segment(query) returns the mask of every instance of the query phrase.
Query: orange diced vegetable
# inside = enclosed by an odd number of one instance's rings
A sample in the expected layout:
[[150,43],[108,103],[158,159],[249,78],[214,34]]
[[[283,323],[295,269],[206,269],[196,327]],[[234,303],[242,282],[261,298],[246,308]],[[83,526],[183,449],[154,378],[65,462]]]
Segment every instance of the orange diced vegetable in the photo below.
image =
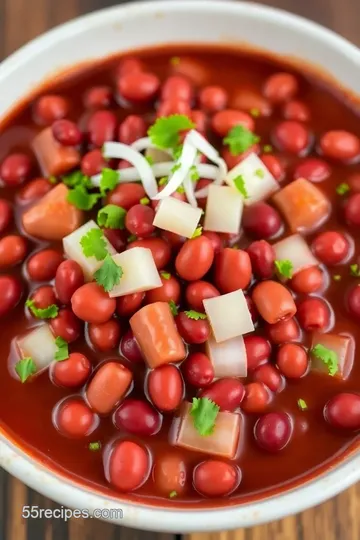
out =
[[58,176],[66,173],[80,164],[81,158],[80,152],[76,148],[68,146],[62,146],[54,139],[51,127],[49,127],[40,132],[34,139],[32,145],[41,169],[44,176]]

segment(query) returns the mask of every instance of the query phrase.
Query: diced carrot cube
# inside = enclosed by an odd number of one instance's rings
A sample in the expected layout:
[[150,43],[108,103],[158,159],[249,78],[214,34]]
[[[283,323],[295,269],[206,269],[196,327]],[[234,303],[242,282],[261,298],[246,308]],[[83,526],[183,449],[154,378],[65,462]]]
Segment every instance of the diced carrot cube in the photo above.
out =
[[49,127],[40,132],[34,139],[32,143],[32,146],[44,176],[58,176],[66,173],[80,164],[81,158],[80,152],[76,148],[72,147],[62,146],[54,139],[51,127]]
[[304,178],[299,178],[286,186],[273,196],[273,200],[286,219],[292,232],[307,232],[311,231],[324,222],[328,217],[330,213],[330,202],[320,189]]
[[[338,371],[335,376],[342,379],[346,379],[348,377],[353,366],[354,358],[354,352],[355,348],[353,340],[350,336],[337,334],[328,334],[314,333],[312,341],[312,349],[317,345],[321,345],[332,351],[336,354],[338,362]],[[327,365],[314,355],[311,355],[311,369],[317,371],[326,373],[328,376],[329,370]]]
[[29,235],[39,238],[50,240],[60,240],[81,226],[83,219],[83,212],[72,205],[67,201],[68,189],[64,184],[59,184],[48,193],[37,203],[26,211],[24,213],[22,217],[22,223],[25,230]]

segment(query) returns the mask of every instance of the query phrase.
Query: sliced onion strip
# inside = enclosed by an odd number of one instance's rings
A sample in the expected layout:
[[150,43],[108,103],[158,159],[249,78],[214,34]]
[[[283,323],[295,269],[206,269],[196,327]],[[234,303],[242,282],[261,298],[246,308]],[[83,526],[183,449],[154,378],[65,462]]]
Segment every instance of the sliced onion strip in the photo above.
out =
[[185,139],[181,155],[176,164],[180,167],[173,173],[164,189],[155,196],[154,195],[153,199],[158,200],[162,199],[171,195],[182,185],[185,179],[189,173],[192,166],[194,165],[197,154],[196,148],[192,145]]

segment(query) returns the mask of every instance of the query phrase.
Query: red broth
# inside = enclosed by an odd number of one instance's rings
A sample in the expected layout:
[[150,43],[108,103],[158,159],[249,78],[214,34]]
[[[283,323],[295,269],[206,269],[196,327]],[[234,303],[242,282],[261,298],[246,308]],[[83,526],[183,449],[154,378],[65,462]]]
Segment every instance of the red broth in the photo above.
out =
[[[359,284],[356,266],[360,249],[358,237],[359,218],[360,167],[357,146],[360,135],[359,110],[340,90],[307,73],[306,68],[299,71],[261,55],[225,49],[176,46],[134,53],[150,74],[145,82],[129,82],[120,71],[125,59],[119,57],[76,71],[64,79],[49,84],[39,95],[57,94],[62,98],[39,106],[38,95],[19,107],[3,122],[0,137],[0,165],[11,153],[23,153],[31,158],[29,172],[26,158],[2,168],[1,198],[9,202],[15,218],[6,226],[8,207],[5,202],[0,208],[0,243],[10,235],[19,235],[26,240],[8,239],[0,258],[0,275],[16,276],[24,287],[20,303],[1,317],[0,425],[20,446],[47,466],[92,488],[116,496],[169,507],[196,505],[206,507],[239,503],[279,490],[284,490],[322,470],[358,442],[359,416],[357,398],[336,398],[340,393],[360,394],[360,369],[356,346],[353,364],[345,380],[308,369],[308,354],[314,328],[347,335],[357,342],[360,316],[355,292],[349,301],[349,292]],[[331,211],[325,223],[304,237],[322,263],[319,271],[290,283],[298,310],[296,316],[302,327],[300,334],[294,321],[275,328],[258,319],[255,334],[269,338],[271,349],[265,340],[248,345],[248,362],[260,363],[242,382],[247,390],[234,405],[242,420],[240,444],[234,461],[173,446],[169,438],[170,425],[184,396],[189,402],[198,392],[191,382],[216,401],[216,393],[201,386],[212,380],[211,368],[202,357],[205,375],[199,378],[187,364],[169,368],[145,387],[151,377],[132,342],[131,361],[124,358],[118,345],[128,330],[129,306],[122,303],[114,317],[105,313],[104,320],[114,321],[103,331],[77,320],[69,309],[56,323],[55,335],[64,335],[72,353],[82,353],[86,357],[76,372],[80,387],[64,389],[49,378],[49,370],[21,385],[13,367],[18,358],[12,341],[36,323],[23,304],[38,286],[51,286],[41,293],[51,299],[43,307],[56,301],[53,278],[63,254],[61,240],[46,241],[31,237],[22,229],[21,216],[34,195],[26,186],[43,175],[30,147],[33,139],[53,117],[65,117],[76,125],[58,126],[57,138],[67,149],[79,145],[81,156],[102,144],[102,138],[118,139],[119,124],[132,114],[140,117],[121,128],[121,139],[127,143],[145,135],[143,128],[153,123],[158,109],[163,114],[196,112],[199,128],[217,148],[222,149],[221,139],[210,127],[215,113],[226,108],[248,113],[261,140],[256,149],[283,188],[297,177],[306,177],[331,201]],[[90,373],[106,360],[122,365],[134,375],[130,387],[124,374],[117,373],[125,392],[97,419],[81,399]],[[271,209],[260,208],[255,220],[247,215],[246,232],[240,239],[222,235],[222,245],[246,249],[256,240],[267,239],[271,245],[292,233],[282,213],[271,216],[275,199],[267,199]],[[75,397],[75,408],[83,415],[82,438],[65,437],[54,427],[53,418],[65,398]],[[119,471],[116,477],[126,479],[109,483],[110,457],[115,454],[136,460],[137,472]],[[264,254],[253,245],[250,250],[252,263],[251,283],[244,285],[250,297],[259,279],[252,277],[257,268],[264,272]],[[172,284],[181,310],[188,310],[199,292],[185,294],[186,280],[177,278],[182,291]],[[223,135],[240,121],[238,113],[218,119],[216,130]],[[95,107],[106,111],[88,133],[89,110]],[[41,197],[54,186],[44,178],[31,187]],[[175,83],[163,85],[171,74],[184,74],[192,84]],[[339,140],[328,134],[320,146],[322,136],[332,130],[343,130],[355,136]],[[165,264],[162,268],[176,277],[176,268],[165,252],[159,254]],[[215,285],[214,296],[221,280],[212,271],[201,278]],[[50,250],[42,261],[31,260],[32,255],[43,249]],[[135,311],[145,304],[143,295],[132,299]],[[126,243],[126,232],[124,238],[117,236],[116,250],[122,251]],[[149,102],[133,104],[123,97],[142,101],[145,91],[149,93]],[[230,169],[237,163],[226,149],[224,155]],[[190,345],[190,352],[204,353],[204,345]],[[171,383],[177,388],[178,396],[167,396]],[[67,380],[58,364],[57,382]],[[268,79],[281,71],[287,74],[285,79]],[[145,483],[140,485],[147,466],[152,467]],[[110,452],[109,445],[118,438],[122,443]],[[282,433],[274,443],[271,429]],[[143,404],[139,410],[130,400],[140,400]],[[74,292],[82,283],[81,274],[74,286]],[[325,236],[318,237],[329,230],[340,234]],[[222,393],[228,396],[238,381]],[[151,406],[151,387],[156,398]],[[237,274],[225,275],[226,282]],[[219,237],[207,235],[215,243]],[[216,491],[217,481],[224,489]],[[331,310],[319,300],[325,299]],[[291,340],[299,345],[285,345]],[[264,414],[273,413],[264,421]],[[158,79],[161,85],[159,100]]]

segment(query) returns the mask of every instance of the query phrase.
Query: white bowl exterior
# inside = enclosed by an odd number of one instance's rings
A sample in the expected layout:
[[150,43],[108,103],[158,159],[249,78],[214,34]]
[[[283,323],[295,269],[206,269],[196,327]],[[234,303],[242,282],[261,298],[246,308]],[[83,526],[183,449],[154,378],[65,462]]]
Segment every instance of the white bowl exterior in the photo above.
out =
[[[324,68],[343,85],[360,95],[360,50],[335,34],[309,21],[272,8],[240,2],[201,0],[175,1],[169,2],[148,2],[116,7],[85,16],[58,28],[35,40],[3,62],[0,67],[0,118],[37,86],[59,71],[85,61],[140,47],[170,43],[193,42],[237,45],[242,43],[282,55],[293,56]],[[147,530],[177,532],[212,531],[251,526],[283,517],[317,504],[345,489],[360,478],[360,455],[356,455],[311,482],[278,496],[239,506],[207,510],[169,510],[137,504],[119,502],[59,476],[32,459],[0,435],[0,465],[34,489],[64,505],[79,509],[118,508],[123,509],[123,519],[109,518],[115,523]]]

